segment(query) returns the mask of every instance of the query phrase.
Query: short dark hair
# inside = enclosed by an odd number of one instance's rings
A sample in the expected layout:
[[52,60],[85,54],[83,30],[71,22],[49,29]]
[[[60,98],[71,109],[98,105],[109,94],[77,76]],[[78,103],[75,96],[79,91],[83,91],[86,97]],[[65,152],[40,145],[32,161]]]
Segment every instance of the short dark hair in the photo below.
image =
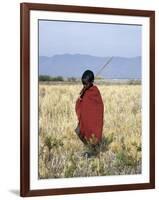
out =
[[93,83],[94,81],[94,73],[90,70],[86,70],[83,74],[81,80],[84,86],[85,85],[89,83]]

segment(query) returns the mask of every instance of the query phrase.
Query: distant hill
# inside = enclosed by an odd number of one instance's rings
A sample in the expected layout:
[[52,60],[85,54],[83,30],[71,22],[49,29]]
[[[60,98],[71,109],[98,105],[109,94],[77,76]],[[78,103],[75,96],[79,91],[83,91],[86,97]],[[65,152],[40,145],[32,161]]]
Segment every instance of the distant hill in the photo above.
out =
[[[51,57],[41,56],[39,58],[39,75],[59,76],[68,77],[81,77],[81,76],[86,69],[90,69],[91,70],[96,74],[102,66],[106,63],[109,58],[110,57],[100,57],[88,55],[76,54],[63,54],[61,55],[55,55]],[[101,76],[108,79],[141,79],[141,57],[123,58],[125,57],[114,57],[113,59],[108,65],[102,72],[100,75]]]

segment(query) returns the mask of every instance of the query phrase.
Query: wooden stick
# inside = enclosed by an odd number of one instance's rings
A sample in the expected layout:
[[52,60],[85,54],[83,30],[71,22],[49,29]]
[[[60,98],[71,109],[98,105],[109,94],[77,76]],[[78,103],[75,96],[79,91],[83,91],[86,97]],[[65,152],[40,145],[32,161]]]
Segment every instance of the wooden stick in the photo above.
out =
[[102,67],[98,72],[97,72],[95,77],[97,77],[106,66],[112,61],[113,57],[111,57]]

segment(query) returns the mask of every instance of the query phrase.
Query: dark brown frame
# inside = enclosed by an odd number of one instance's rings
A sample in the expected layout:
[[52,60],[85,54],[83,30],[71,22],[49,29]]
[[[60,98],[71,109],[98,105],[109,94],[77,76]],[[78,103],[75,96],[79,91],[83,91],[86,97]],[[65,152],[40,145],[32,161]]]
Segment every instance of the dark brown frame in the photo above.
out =
[[[155,11],[140,10],[120,9],[97,7],[88,7],[64,5],[39,4],[29,3],[21,3],[20,7],[21,27],[20,31],[21,37],[21,63],[20,61],[21,69],[21,77],[20,81],[21,87],[20,91],[21,93],[21,122],[20,153],[20,166],[21,170],[20,175],[20,195],[24,197],[32,196],[53,195],[66,194],[85,193],[113,191],[131,190],[148,189],[155,188]],[[115,15],[132,16],[149,17],[150,21],[150,131],[149,129],[150,135],[150,173],[150,179],[149,183],[132,184],[114,185],[108,185],[84,187],[68,188],[51,189],[31,190],[30,187],[30,158],[29,154],[30,150],[30,134],[29,130],[30,126],[30,110],[29,112],[30,104],[30,78],[29,74],[30,68],[29,64],[30,60],[29,54],[30,52],[30,48],[29,44],[30,40],[29,32],[30,18],[30,10],[52,11],[69,12],[84,13],[107,14]]]

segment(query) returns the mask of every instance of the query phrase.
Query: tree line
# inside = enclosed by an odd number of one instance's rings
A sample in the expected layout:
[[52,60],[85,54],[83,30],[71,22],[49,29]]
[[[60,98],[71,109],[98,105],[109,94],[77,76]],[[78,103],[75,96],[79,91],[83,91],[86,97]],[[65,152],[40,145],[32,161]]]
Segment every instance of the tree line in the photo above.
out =
[[58,76],[54,77],[47,75],[40,75],[39,77],[39,81],[65,81],[74,82],[78,80],[74,77],[68,77],[67,79],[62,76]]
[[[104,83],[108,85],[124,85],[122,84],[131,85],[139,85],[141,84],[141,80],[132,80],[134,79],[130,80],[123,80],[125,79],[121,80],[105,79],[101,77],[96,77],[96,78],[95,82],[99,84],[104,84]],[[42,82],[78,82],[82,80],[80,78],[72,77],[68,77],[66,78],[62,76],[55,76],[55,77],[47,75],[39,75],[39,81]]]

